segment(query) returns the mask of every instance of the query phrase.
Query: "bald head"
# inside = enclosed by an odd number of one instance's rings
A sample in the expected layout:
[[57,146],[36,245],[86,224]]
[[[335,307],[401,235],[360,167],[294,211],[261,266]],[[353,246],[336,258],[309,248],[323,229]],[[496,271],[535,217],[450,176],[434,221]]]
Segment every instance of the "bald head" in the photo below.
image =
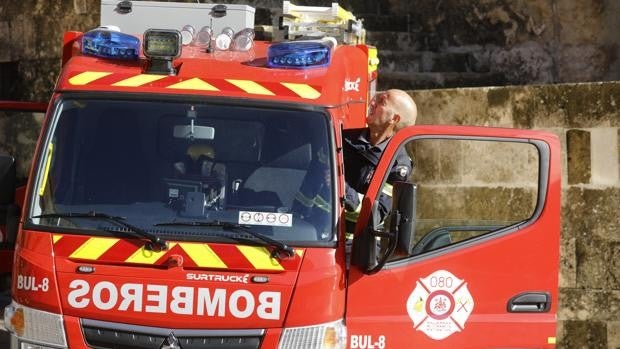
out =
[[370,140],[371,144],[377,144],[392,136],[397,131],[403,128],[414,124],[417,116],[417,108],[414,101],[405,91],[395,89],[391,89],[376,94],[369,105],[369,111],[366,120],[370,133]]
[[417,107],[414,101],[410,95],[406,92],[402,90],[395,89],[391,89],[387,91],[390,95],[393,103],[393,108],[394,112],[400,116],[400,120],[395,127],[396,131],[408,126],[414,125],[417,117]]

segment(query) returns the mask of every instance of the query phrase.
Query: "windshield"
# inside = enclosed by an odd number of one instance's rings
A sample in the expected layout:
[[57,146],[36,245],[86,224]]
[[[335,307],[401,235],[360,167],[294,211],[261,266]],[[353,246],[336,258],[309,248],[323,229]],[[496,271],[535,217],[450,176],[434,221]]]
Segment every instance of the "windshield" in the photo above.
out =
[[[40,163],[31,212],[31,223],[73,229],[93,234],[103,234],[105,230],[122,229],[106,220],[74,218],[76,214],[94,213],[122,217],[126,223],[167,239],[198,241],[227,240],[218,225],[202,225],[170,224],[177,222],[223,222],[241,225],[273,239],[302,244],[332,241],[334,229],[332,167],[333,160],[327,116],[321,112],[223,105],[218,104],[98,99],[76,99],[59,102]],[[58,214],[73,213],[72,219],[59,219]]]

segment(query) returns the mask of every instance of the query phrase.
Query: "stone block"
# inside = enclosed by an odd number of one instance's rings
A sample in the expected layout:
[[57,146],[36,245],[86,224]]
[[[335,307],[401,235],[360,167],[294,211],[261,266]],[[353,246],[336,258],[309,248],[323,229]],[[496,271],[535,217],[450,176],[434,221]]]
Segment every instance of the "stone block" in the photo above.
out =
[[449,124],[453,125],[457,124],[478,125],[496,125],[497,120],[494,115],[488,115],[487,108],[486,89],[456,89],[452,90],[437,90],[415,91],[414,98],[418,106],[418,124]]
[[514,110],[515,126],[522,128],[556,127],[577,128],[614,127],[618,127],[620,123],[618,104],[618,96],[620,96],[620,84],[613,82],[600,82],[600,83],[533,86],[514,88]]
[[567,142],[567,156],[568,184],[575,184],[590,183],[591,177],[591,162],[590,139],[590,131],[573,129],[566,132]]
[[576,245],[577,265],[577,283],[578,287],[601,289],[605,289],[620,290],[620,242],[605,240],[589,236],[585,239],[577,239]]
[[618,175],[620,170],[619,161],[613,161],[618,158],[618,129],[614,128],[605,128],[602,127],[590,130],[591,134],[591,180],[593,185],[614,186],[620,184]]
[[514,84],[550,83],[554,82],[553,70],[554,66],[553,58],[546,48],[540,43],[535,41],[529,41],[505,48],[500,48],[492,51],[490,57],[490,66],[492,72],[498,72],[503,73],[507,80]]
[[564,238],[564,236],[561,240],[560,253],[560,262],[559,285],[562,288],[575,288],[577,284],[576,281],[577,278],[576,273],[577,270],[576,265],[577,262],[576,257],[576,238]]
[[594,81],[598,81],[603,80],[607,73],[610,61],[615,53],[606,49],[604,46],[583,44],[577,45],[566,45],[560,49],[556,58],[557,70],[557,82]]
[[620,320],[620,290],[602,290],[584,289],[560,288],[559,303],[558,320],[598,321],[602,322],[615,321]]
[[570,238],[574,237],[581,241],[587,241],[596,238],[610,242],[620,242],[620,218],[618,214],[618,207],[620,200],[620,188],[616,187],[609,187],[598,189],[589,188],[569,187],[564,190],[563,194],[562,221],[564,238]]
[[613,127],[620,127],[620,110],[618,107],[620,92],[620,84],[616,82],[599,82],[590,84],[577,84],[565,86],[559,85],[553,89],[555,93],[566,96],[563,98],[567,103],[561,106],[566,108],[568,113],[568,127],[582,128]]
[[10,29],[11,45],[15,51],[14,56],[20,59],[30,59],[37,58],[41,54],[42,48],[45,44],[41,44],[47,40],[37,41],[37,37],[41,38],[46,36],[37,36],[36,33],[37,27],[41,23],[36,23],[31,15],[21,14],[10,20]]
[[554,3],[555,9],[554,14],[556,18],[553,19],[559,24],[557,28],[559,30],[557,39],[562,43],[573,44],[577,45],[597,42],[601,38],[604,31],[604,26],[603,18],[605,1],[585,1],[563,0],[558,0]]
[[513,102],[513,113],[514,127],[521,128],[554,127],[561,127],[566,125],[567,114],[560,103],[559,105],[547,100],[547,95],[538,87],[530,86],[524,87],[514,87],[511,91]]
[[595,321],[581,321],[569,320],[563,322],[561,325],[561,330],[557,347],[559,349],[607,349],[607,331],[605,322]]

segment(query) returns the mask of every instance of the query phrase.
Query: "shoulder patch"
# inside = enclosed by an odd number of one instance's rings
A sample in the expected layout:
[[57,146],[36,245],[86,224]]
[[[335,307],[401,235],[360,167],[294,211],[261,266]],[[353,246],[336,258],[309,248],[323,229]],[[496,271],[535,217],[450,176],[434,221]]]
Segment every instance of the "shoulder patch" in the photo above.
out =
[[396,169],[396,171],[401,177],[406,178],[409,172],[409,170],[407,166],[398,166]]

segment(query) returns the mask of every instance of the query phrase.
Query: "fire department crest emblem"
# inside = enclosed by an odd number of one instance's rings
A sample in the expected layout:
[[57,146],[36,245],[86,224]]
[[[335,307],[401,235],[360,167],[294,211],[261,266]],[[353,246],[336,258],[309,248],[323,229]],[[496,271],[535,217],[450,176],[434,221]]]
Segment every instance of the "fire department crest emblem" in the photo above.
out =
[[407,300],[407,311],[413,322],[414,327],[417,331],[421,331],[434,340],[443,340],[455,332],[464,330],[466,322],[474,307],[474,301],[468,289],[465,281],[444,270],[438,270],[427,276],[416,281],[416,286]]

